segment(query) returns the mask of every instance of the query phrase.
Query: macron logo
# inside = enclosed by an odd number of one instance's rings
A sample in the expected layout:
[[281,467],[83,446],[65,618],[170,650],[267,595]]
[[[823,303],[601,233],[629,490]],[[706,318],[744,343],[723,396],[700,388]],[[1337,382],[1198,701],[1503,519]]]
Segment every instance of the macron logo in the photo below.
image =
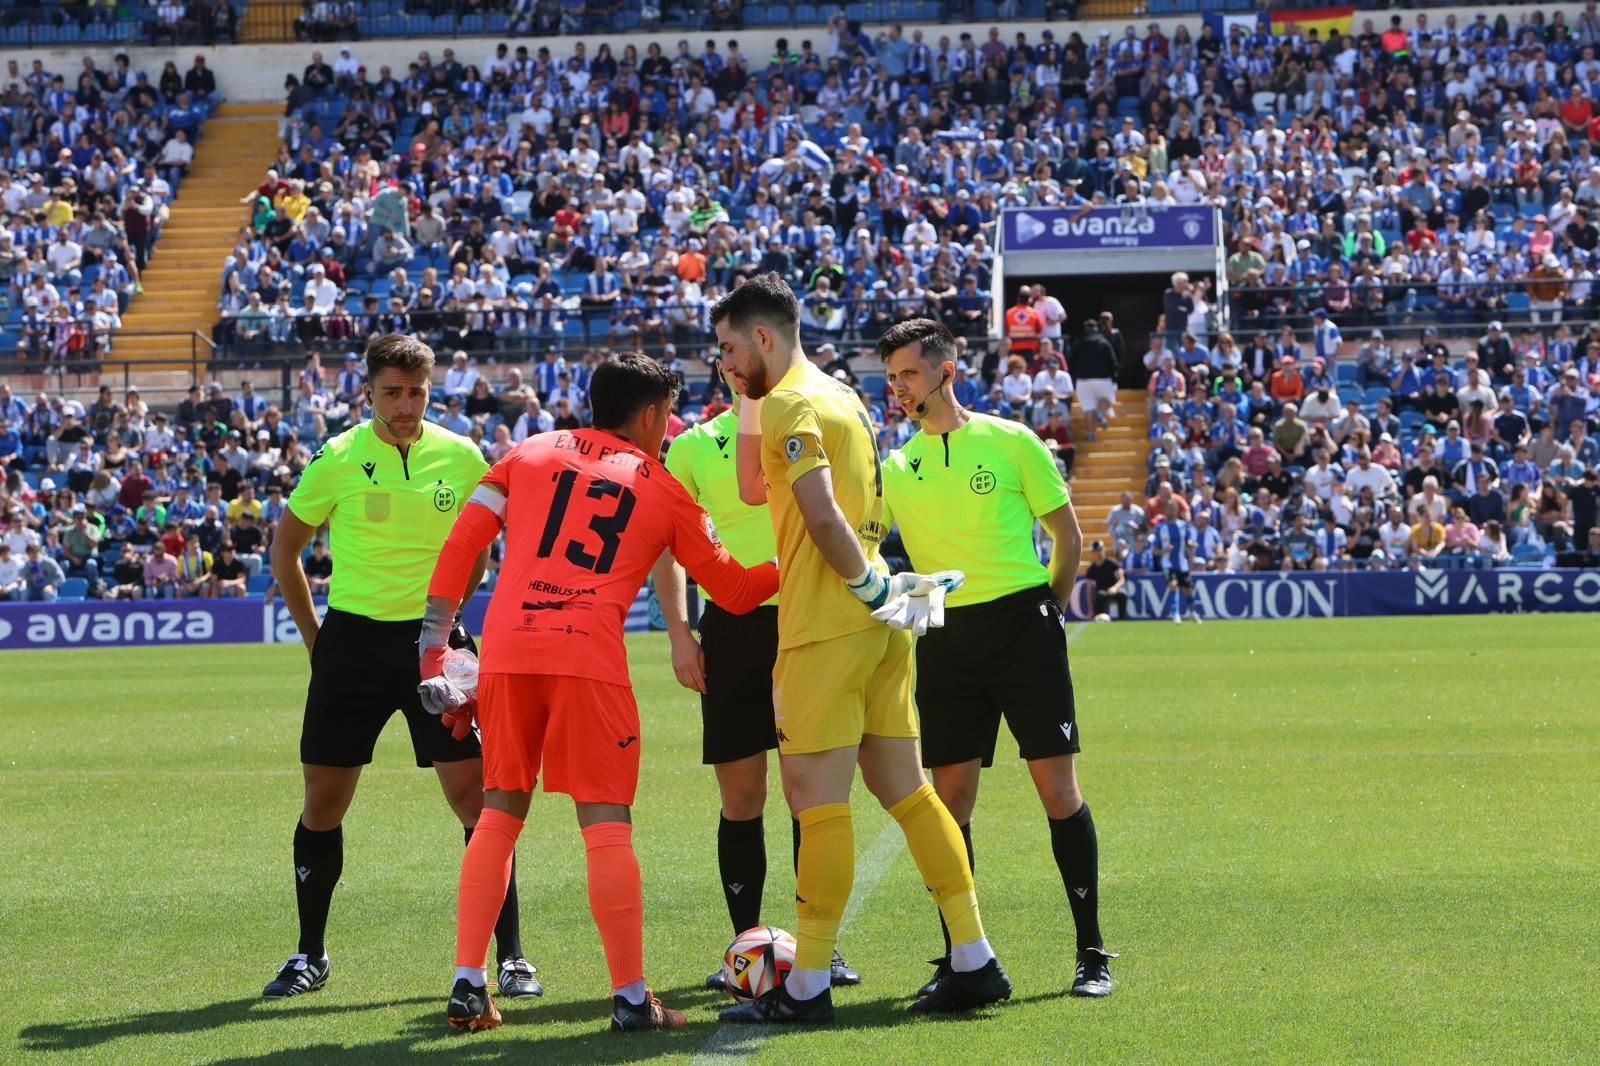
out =
[[1016,231],[1019,244],[1030,243],[1046,232],[1048,227],[1045,223],[1027,212],[1020,212],[1016,220]]

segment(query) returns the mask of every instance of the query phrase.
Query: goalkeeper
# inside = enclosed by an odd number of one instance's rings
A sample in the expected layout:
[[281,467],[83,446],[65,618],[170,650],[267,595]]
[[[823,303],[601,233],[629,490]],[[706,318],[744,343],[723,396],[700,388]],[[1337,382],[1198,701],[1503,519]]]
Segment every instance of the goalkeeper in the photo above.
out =
[[[934,788],[960,827],[970,865],[973,856],[970,826],[982,766],[992,765],[1001,714],[1018,743],[1048,818],[1053,854],[1063,880],[1076,931],[1077,963],[1071,995],[1107,996],[1112,985],[1098,923],[1097,838],[1090,812],[1079,791],[1073,762],[1080,744],[1062,613],[1074,587],[1083,541],[1067,488],[1048,450],[1026,426],[965,411],[950,387],[956,356],[954,336],[938,321],[915,319],[895,324],[876,346],[901,406],[919,423],[920,432],[884,462],[885,526],[896,520],[914,568],[960,567],[967,580],[950,595],[944,628],[931,629],[916,647],[916,697],[923,733],[923,764],[932,769]],[[1050,570],[1039,564],[1032,537],[1036,517],[1055,541]],[[945,930],[945,956],[922,994],[931,994],[951,974],[950,931]]]
[[882,484],[873,432],[857,395],[810,364],[800,346],[797,299],[777,274],[748,279],[714,306],[711,316],[725,369],[742,395],[736,462],[743,501],[769,504],[780,564],[779,637],[772,692],[785,795],[802,829],[797,880],[797,955],[788,979],[758,1000],[722,1011],[723,1021],[753,1023],[823,1023],[833,1020],[829,967],[841,917],[852,886],[854,846],[849,794],[858,764],[866,785],[899,824],[924,880],[952,932],[951,975],[910,1010],[947,1014],[1009,997],[1012,987],[986,939],[958,828],[920,771],[912,686],[912,636],[907,627],[933,625],[938,592],[955,583],[910,575],[887,577],[877,548],[882,537]]

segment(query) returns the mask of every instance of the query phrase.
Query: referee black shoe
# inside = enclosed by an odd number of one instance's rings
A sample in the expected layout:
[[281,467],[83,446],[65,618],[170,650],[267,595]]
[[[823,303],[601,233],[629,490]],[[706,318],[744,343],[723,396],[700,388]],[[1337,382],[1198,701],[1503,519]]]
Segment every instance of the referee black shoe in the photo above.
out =
[[722,991],[726,991],[726,983],[723,971],[719,969],[706,978],[704,987],[708,990]]
[[1073,997],[1096,998],[1110,996],[1113,986],[1107,960],[1119,957],[1101,948],[1089,948],[1078,950],[1075,977],[1069,993]]
[[937,988],[941,980],[951,972],[949,955],[929,961],[930,964],[935,965],[936,969],[932,977],[917,992],[914,998],[920,999],[929,995]]
[[500,961],[497,983],[500,994],[509,999],[540,997],[544,992],[542,984],[536,976],[537,968],[533,966],[523,957],[519,956]]
[[977,1008],[1009,998],[1012,992],[1012,984],[997,959],[991,959],[985,966],[975,971],[964,972],[952,970],[940,980],[933,991],[910,1004],[907,1009],[910,1013],[957,1013]]
[[836,949],[832,955],[830,971],[830,983],[832,987],[854,986],[861,984],[861,978],[858,972],[851,968]]
[[482,1031],[498,1028],[503,1020],[486,987],[473,985],[465,978],[458,978],[453,986],[447,1006],[447,1023],[451,1028],[461,1031]]
[[719,1014],[719,1021],[740,1024],[827,1024],[835,1020],[830,988],[812,999],[796,1000],[788,993],[785,983],[780,983],[756,1000],[724,1009]]
[[326,983],[330,967],[327,955],[313,961],[303,954],[295,954],[290,956],[272,981],[264,987],[262,996],[269,999],[288,998],[319,989]]

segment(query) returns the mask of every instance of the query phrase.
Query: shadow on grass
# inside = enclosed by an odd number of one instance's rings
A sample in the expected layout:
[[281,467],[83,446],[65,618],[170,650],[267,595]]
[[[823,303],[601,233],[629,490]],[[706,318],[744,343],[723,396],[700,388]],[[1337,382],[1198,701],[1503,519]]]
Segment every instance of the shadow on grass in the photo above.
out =
[[291,1014],[302,1017],[330,1016],[398,1006],[432,1002],[439,997],[412,997],[363,1003],[341,1003],[323,1004],[305,1000],[270,1002],[255,995],[183,1010],[168,1010],[129,1014],[110,1018],[31,1025],[21,1029],[19,1036],[27,1050],[49,1052],[67,1051],[88,1048],[125,1037],[142,1037],[196,1033],[246,1022],[272,1020]]
[[[693,1055],[704,1050],[718,1058],[745,1058],[753,1041],[807,1031],[718,1025],[716,1014],[727,1002],[723,995],[695,987],[661,990],[662,1001],[687,1011],[690,1024],[672,1033],[619,1034],[608,1031],[606,1004],[601,1000],[554,1003],[517,1003],[505,1008],[506,1026],[489,1034],[456,1034],[446,1029],[438,997],[416,997],[361,1003],[319,1005],[314,1003],[268,1004],[255,997],[225,1001],[189,1011],[158,1011],[107,1019],[34,1025],[24,1028],[19,1035],[28,1051],[57,1052],[89,1049],[119,1038],[188,1034],[234,1025],[290,1017],[312,1019],[407,1005],[431,1004],[430,1009],[410,1016],[391,1039],[343,1044],[324,1042],[215,1060],[221,1066],[241,1066],[248,1063],[339,1060],[381,1063],[422,1058],[473,1062],[515,1059],[569,1063],[612,1064],[671,1055]],[[888,997],[864,1001],[847,1001],[838,1005],[837,1029],[877,1029],[909,1024],[930,1024],[930,1020],[906,1014],[904,998]],[[586,1032],[549,1035],[542,1021],[590,1026]]]

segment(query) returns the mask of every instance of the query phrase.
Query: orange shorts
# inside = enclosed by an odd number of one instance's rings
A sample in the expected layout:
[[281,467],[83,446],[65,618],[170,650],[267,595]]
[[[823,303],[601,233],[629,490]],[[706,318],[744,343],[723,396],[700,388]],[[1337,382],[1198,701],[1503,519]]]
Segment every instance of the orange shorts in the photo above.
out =
[[637,705],[630,687],[570,676],[488,673],[479,676],[477,717],[483,752],[484,788],[531,792],[543,769],[544,792],[568,794],[577,802],[633,805],[639,774],[641,741]]

